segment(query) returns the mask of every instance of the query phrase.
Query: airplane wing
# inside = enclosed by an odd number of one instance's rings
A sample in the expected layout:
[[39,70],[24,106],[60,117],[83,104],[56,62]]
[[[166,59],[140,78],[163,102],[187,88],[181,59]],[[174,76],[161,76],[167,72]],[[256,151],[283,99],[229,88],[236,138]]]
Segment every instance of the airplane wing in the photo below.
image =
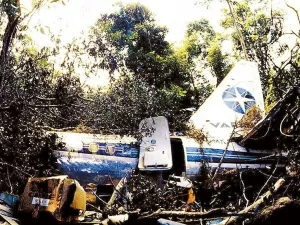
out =
[[299,136],[300,122],[300,109],[299,105],[300,93],[300,87],[292,87],[283,97],[270,111],[265,117],[262,121],[261,121],[246,135],[243,138],[239,143],[243,146],[247,148],[255,149],[268,150],[280,149],[283,146],[278,146],[278,144],[288,146],[292,144],[291,139],[297,135]]

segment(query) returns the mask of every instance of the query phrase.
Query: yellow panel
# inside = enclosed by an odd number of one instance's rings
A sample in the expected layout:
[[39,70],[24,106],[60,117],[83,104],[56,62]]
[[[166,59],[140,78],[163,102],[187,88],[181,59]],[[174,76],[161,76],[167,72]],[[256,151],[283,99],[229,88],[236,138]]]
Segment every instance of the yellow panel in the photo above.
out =
[[74,180],[76,185],[76,190],[74,196],[73,203],[72,201],[71,207],[76,210],[81,210],[85,211],[86,209],[86,192],[84,190],[76,180]]

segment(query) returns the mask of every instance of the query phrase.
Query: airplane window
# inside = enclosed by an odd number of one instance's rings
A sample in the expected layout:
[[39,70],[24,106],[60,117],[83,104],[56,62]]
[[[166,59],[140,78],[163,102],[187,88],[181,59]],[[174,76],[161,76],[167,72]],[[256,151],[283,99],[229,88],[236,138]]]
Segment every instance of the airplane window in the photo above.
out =
[[96,143],[91,143],[89,146],[89,150],[91,153],[95,153],[98,152],[99,148],[98,144]]

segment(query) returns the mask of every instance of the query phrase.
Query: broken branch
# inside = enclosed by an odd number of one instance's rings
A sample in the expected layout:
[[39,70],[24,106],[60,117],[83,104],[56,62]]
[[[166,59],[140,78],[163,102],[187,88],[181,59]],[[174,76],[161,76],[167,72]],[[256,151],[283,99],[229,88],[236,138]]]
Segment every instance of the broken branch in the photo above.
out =
[[270,190],[260,197],[260,199],[255,202],[238,213],[238,216],[233,216],[224,220],[219,224],[217,225],[231,225],[236,224],[238,219],[240,219],[240,215],[241,216],[246,213],[248,213],[255,210],[256,209],[268,200],[273,194],[274,193],[278,191],[280,187],[281,187],[284,185],[285,181],[284,179],[279,179],[274,185],[273,190]]
[[300,23],[300,17],[298,12],[295,8],[290,5],[285,1],[285,2],[287,6],[288,7],[293,10],[296,14],[298,19],[299,25]]
[[[205,212],[196,212],[176,211],[163,211],[159,210],[149,215],[139,217],[139,220],[146,219],[165,218],[171,217],[184,218],[194,219],[205,218],[228,217],[227,216],[239,215],[237,213],[233,213],[227,212],[225,209],[219,208],[215,209],[213,209],[209,211]],[[252,216],[252,214],[246,213],[242,215],[247,217]]]
[[117,197],[118,193],[120,193],[120,192],[124,186],[126,182],[126,177],[123,177],[119,182],[117,186],[114,189],[114,191],[108,203],[107,202],[107,206],[108,208],[112,206],[115,201]]

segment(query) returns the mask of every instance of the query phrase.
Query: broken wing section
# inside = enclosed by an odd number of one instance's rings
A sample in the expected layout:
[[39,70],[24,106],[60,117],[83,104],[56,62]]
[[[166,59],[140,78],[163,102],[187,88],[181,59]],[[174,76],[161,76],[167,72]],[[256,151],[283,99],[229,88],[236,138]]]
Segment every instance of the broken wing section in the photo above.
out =
[[[282,97],[268,113],[265,118],[258,123],[240,142],[239,144],[248,148],[266,150],[278,150],[279,146],[284,146],[286,149],[290,149],[294,148],[294,144],[293,139],[299,137],[300,127],[300,110],[299,106],[300,100],[300,87],[296,86],[289,89],[286,94]],[[279,144],[278,140],[280,140],[280,145]]]
[[191,117],[190,122],[196,129],[202,129],[207,135],[209,140],[213,142],[216,140],[223,145],[226,144],[232,133],[234,128],[234,124],[240,120],[247,111],[255,105],[264,113],[264,104],[260,78],[257,63],[246,61],[239,61],[232,69],[215,90],[201,106]]

